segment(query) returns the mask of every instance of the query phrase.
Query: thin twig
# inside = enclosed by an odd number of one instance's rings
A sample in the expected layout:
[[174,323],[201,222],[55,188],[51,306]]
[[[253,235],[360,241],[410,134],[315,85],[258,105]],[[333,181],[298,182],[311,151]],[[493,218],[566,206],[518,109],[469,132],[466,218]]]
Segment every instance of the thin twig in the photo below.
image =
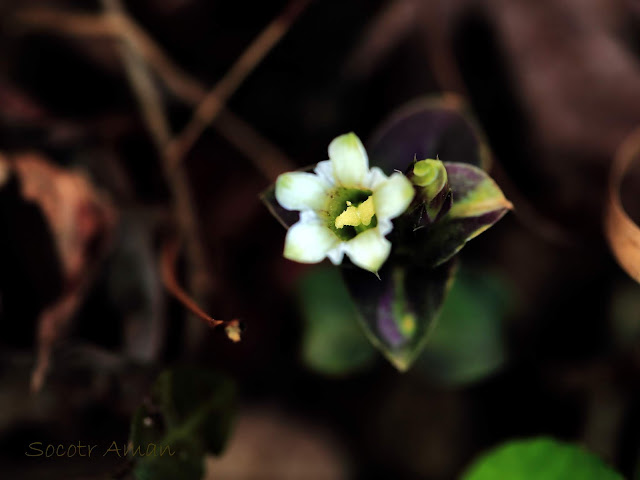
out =
[[191,120],[180,134],[172,140],[167,149],[167,154],[171,166],[175,167],[192,147],[205,129],[216,117],[220,112],[229,98],[246,78],[267,54],[274,47],[290,28],[294,21],[309,3],[309,0],[293,0],[278,17],[268,25],[239,57],[228,72],[209,92],[204,98],[195,111]]
[[[139,104],[142,115],[161,158],[166,180],[170,188],[175,204],[175,214],[186,240],[186,246],[190,270],[190,287],[195,298],[202,303],[210,294],[210,280],[206,270],[207,262],[206,253],[200,239],[196,214],[186,173],[182,168],[171,168],[166,155],[166,147],[171,136],[171,132],[160,94],[148,68],[141,56],[136,38],[122,36],[121,53],[130,82]],[[108,14],[117,15],[121,18],[127,15],[119,0],[102,0],[103,6]]]
[[223,109],[214,124],[216,131],[248,158],[256,169],[267,179],[274,183],[280,173],[297,169],[293,162],[277,147],[239,117],[227,109]]
[[161,277],[166,289],[171,292],[173,296],[183,304],[188,310],[211,326],[215,327],[226,322],[212,318],[201,309],[186,293],[179,285],[175,277],[175,267],[179,250],[179,242],[175,240],[167,240],[163,245],[160,262],[161,266]]
[[[272,181],[283,171],[292,169],[293,164],[279,150],[247,124],[224,108],[224,103],[253,69],[288,30],[293,21],[309,2],[305,0],[292,2],[284,12],[266,28],[241,56],[221,82],[207,94],[203,86],[174,63],[143,29],[130,18],[118,0],[102,0],[106,13],[100,16],[71,13],[39,8],[19,12],[15,17],[19,26],[76,35],[116,37],[122,41],[121,54],[144,119],[163,161],[164,170],[175,200],[179,219],[189,242],[191,263],[202,267],[204,254],[197,238],[197,227],[186,176],[179,166],[181,158],[191,147],[179,138],[176,144],[183,146],[170,157],[171,132],[161,98],[147,66],[151,66],[171,91],[187,103],[199,106],[190,125],[184,132],[194,136],[193,125],[200,125],[193,144],[204,127],[218,118],[222,121],[216,125],[220,133],[251,159],[258,170]],[[170,262],[163,258],[163,278],[168,289],[194,314],[214,326],[225,322],[212,319],[202,311],[177,284]],[[234,341],[239,340],[239,321],[227,322],[226,334]],[[200,275],[198,281],[191,281],[196,287],[206,281],[206,275]]]
[[[136,45],[137,39],[133,37],[121,37],[120,52],[132,87],[136,96],[140,109],[157,149],[161,153],[170,140],[172,135],[161,97],[147,66],[143,60]],[[116,16],[121,19],[126,14],[119,0],[102,0],[105,9],[112,17]]]
[[112,15],[106,14],[98,16],[94,14],[61,11],[47,7],[32,7],[16,11],[6,26],[16,32],[20,33],[24,30],[31,30],[60,33],[68,35],[100,37],[118,35],[118,25],[112,21]]
[[[115,38],[120,37],[127,38],[170,91],[187,104],[195,106],[203,101],[207,93],[205,86],[178,66],[146,32],[129,17],[116,15],[100,16],[56,11],[49,8],[31,8],[18,12],[14,17],[14,24],[22,28],[37,29],[61,34]],[[228,141],[244,154],[268,180],[274,181],[279,174],[296,168],[294,163],[279,149],[250,125],[227,109],[223,107],[212,121],[212,126]]]
[[214,319],[205,313],[184,291],[177,282],[174,271],[180,244],[176,241],[166,241],[163,246],[161,260],[161,272],[162,280],[165,286],[172,294],[178,300],[190,311],[195,315],[206,322],[213,328],[225,322],[224,321]]

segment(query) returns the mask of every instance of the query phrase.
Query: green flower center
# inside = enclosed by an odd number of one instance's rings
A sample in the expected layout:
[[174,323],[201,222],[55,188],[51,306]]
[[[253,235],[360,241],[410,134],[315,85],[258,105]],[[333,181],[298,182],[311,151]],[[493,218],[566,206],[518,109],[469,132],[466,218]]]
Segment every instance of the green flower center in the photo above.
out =
[[341,187],[338,187],[331,192],[326,213],[326,217],[329,228],[343,241],[347,241],[353,238],[358,234],[377,226],[377,220],[374,207],[372,195],[373,191]]

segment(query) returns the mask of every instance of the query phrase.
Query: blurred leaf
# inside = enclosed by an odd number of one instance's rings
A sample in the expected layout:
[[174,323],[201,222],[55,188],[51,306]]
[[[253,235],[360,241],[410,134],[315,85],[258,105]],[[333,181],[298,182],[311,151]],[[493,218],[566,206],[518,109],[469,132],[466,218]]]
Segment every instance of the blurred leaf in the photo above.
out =
[[367,146],[372,166],[378,166],[388,173],[397,170],[405,172],[414,158],[420,160],[430,158],[438,158],[443,161],[468,163],[482,168],[487,169],[491,161],[491,155],[483,135],[477,126],[460,97],[450,94],[445,95],[421,98],[414,100],[398,110],[379,128]]
[[[158,443],[155,456],[149,456],[141,457],[134,470],[134,475],[137,480],[198,480],[202,478],[204,474],[204,454],[194,445],[183,439],[174,442],[171,446],[171,451],[163,450],[166,445]],[[146,455],[146,447],[143,447],[141,451]],[[165,452],[160,456],[161,450]]]
[[412,247],[420,251],[421,261],[426,265],[432,265],[436,266],[450,259],[463,248],[466,243],[488,229],[504,216],[508,210],[512,208],[511,204],[504,196],[501,190],[486,172],[474,166],[460,163],[444,162],[447,172],[453,198],[453,204],[445,216],[427,228],[417,230],[411,243]]
[[455,269],[453,260],[433,269],[402,263],[392,257],[383,266],[379,272],[380,280],[363,269],[344,267],[342,271],[347,287],[356,303],[365,332],[371,341],[391,362],[397,369],[404,371],[408,369],[425,344],[428,334],[445,298]]
[[611,312],[612,332],[614,340],[619,348],[624,349],[628,349],[632,348],[640,342],[640,314],[640,288],[637,283],[629,281],[624,283],[619,283],[613,291],[611,303]]
[[81,304],[108,247],[117,221],[117,212],[108,197],[94,185],[86,174],[59,167],[48,158],[36,153],[26,153],[12,157],[11,169],[19,180],[21,197],[39,207],[54,238],[63,277],[63,295],[42,311],[38,320],[38,350],[36,363],[32,373],[31,390],[38,391],[44,383],[49,367],[54,345],[64,333],[73,315]]
[[622,480],[622,476],[612,470],[594,455],[576,446],[564,443],[548,438],[538,438],[526,440],[512,441],[493,450],[475,462],[467,472],[462,476],[462,480],[494,480],[498,479],[521,480],[566,480],[570,479],[591,480]]
[[375,357],[375,351],[363,334],[357,321],[358,313],[346,290],[338,269],[323,266],[312,269],[301,281],[298,288],[299,303],[305,319],[305,328],[302,345],[303,361],[313,370],[330,375],[345,375],[363,369],[372,364]]
[[[140,407],[132,419],[130,442],[134,450],[139,446],[144,454],[153,444],[157,446],[157,455],[133,455],[133,460],[138,462],[135,468],[136,479],[200,479],[203,473],[204,454],[220,454],[229,435],[235,394],[233,383],[227,377],[208,371],[182,368],[165,371],[158,378],[152,390],[151,404]],[[159,455],[159,451],[165,451],[165,455]]]
[[416,367],[432,378],[449,385],[462,384],[478,380],[490,374],[502,366],[506,360],[506,350],[503,337],[503,323],[504,317],[512,302],[512,294],[503,280],[495,274],[477,272],[464,267],[458,272],[440,313],[437,323],[422,354],[416,362]]

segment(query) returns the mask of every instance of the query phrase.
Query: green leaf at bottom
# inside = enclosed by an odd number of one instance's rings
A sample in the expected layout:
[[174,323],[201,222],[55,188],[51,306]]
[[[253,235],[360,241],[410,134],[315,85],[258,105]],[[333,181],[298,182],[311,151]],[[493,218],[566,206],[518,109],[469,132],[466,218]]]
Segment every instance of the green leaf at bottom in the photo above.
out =
[[505,316],[513,303],[513,294],[504,279],[496,274],[485,270],[479,271],[462,266],[456,275],[453,285],[444,303],[436,325],[422,354],[416,362],[416,368],[426,374],[430,378],[447,385],[460,385],[479,380],[494,372],[502,366],[507,358],[506,346],[503,333]]
[[305,321],[302,345],[302,353],[305,364],[315,371],[329,375],[344,375],[361,370],[371,364],[375,357],[375,351],[363,334],[357,320],[358,313],[346,290],[338,269],[334,267],[319,266],[310,270],[308,274],[299,282],[298,293],[299,302]]
[[181,368],[164,371],[157,379],[152,390],[151,400],[137,410],[132,421],[130,440],[130,457],[135,463],[134,475],[139,480],[155,479],[196,480],[203,475],[203,461],[205,453],[218,454],[222,451],[229,433],[234,403],[235,389],[231,380],[217,373],[204,370]]
[[557,441],[552,438],[542,438],[513,441],[499,447],[477,460],[460,480],[573,480],[622,480],[622,476],[607,466],[604,462],[594,455],[577,446]]

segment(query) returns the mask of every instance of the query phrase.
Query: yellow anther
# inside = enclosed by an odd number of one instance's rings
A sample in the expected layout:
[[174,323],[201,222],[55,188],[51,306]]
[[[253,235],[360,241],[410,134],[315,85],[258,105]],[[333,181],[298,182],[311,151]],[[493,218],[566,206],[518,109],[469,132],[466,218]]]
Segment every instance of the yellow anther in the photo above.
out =
[[355,227],[360,225],[369,226],[375,213],[372,195],[367,200],[356,207],[350,201],[346,201],[347,207],[335,220],[335,226],[340,229],[347,225]]

